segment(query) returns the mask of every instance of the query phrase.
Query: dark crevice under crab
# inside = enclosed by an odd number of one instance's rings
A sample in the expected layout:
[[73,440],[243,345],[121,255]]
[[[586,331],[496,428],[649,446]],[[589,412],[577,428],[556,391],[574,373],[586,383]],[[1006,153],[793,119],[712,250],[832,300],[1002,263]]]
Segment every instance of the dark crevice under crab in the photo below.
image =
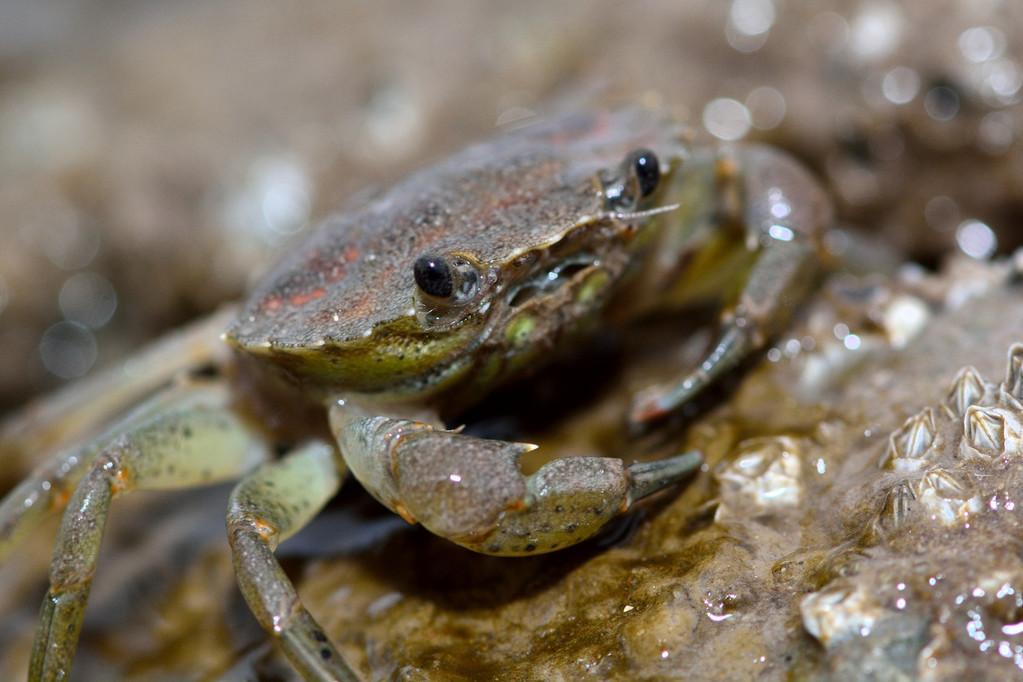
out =
[[[689,475],[702,461],[698,452],[630,466],[615,458],[575,457],[554,460],[527,478],[517,460],[531,445],[477,438],[444,428],[444,421],[507,380],[582,342],[594,328],[710,300],[724,306],[719,339],[701,366],[679,381],[637,396],[628,419],[635,427],[671,413],[783,327],[817,271],[820,235],[830,222],[829,202],[807,172],[779,151],[757,146],[690,148],[679,127],[657,111],[629,109],[560,117],[479,144],[403,180],[388,192],[329,221],[283,259],[240,309],[222,312],[162,341],[128,362],[132,371],[112,370],[24,411],[5,424],[2,447],[32,453],[63,447],[0,503],[0,560],[48,513],[65,508],[30,664],[30,680],[63,680],[70,670],[110,502],[127,490],[180,488],[241,477],[231,497],[226,524],[238,581],[259,623],[279,640],[295,668],[308,679],[357,679],[308,612],[273,555],[278,543],[301,529],[338,490],[348,469],[378,501],[405,518],[476,552],[520,556],[556,550],[587,538],[634,502]],[[290,445],[284,457],[273,456],[281,441]]]

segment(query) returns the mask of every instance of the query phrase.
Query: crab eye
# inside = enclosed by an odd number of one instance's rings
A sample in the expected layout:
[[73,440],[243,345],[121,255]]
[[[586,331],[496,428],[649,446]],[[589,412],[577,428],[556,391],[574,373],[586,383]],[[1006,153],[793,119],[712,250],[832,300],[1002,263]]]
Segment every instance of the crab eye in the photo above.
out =
[[426,255],[418,258],[414,263],[413,272],[417,286],[425,293],[435,298],[448,298],[453,295],[455,287],[453,274],[451,268],[445,259],[438,256]]
[[461,255],[446,255],[428,254],[417,258],[413,266],[413,273],[416,284],[420,291],[430,297],[434,305],[442,300],[448,305],[458,307],[475,300],[480,288],[481,278],[479,269],[467,258]]
[[604,196],[607,207],[615,211],[633,211],[642,199],[648,197],[656,191],[661,178],[659,161],[652,150],[640,148],[628,153],[615,172],[608,172],[601,175]]
[[654,153],[647,149],[640,149],[632,152],[627,159],[637,180],[641,197],[647,197],[655,191],[660,181],[660,172],[659,161]]

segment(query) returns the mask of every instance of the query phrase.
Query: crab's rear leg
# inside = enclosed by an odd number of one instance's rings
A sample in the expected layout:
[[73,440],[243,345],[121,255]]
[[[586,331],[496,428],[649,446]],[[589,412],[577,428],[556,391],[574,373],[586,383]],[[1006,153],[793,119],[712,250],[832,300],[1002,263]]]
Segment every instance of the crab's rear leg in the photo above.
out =
[[651,388],[636,396],[630,414],[630,422],[637,426],[660,418],[676,410],[784,328],[799,302],[809,294],[815,274],[819,271],[819,238],[831,221],[830,203],[812,176],[789,156],[765,147],[753,146],[739,149],[718,158],[717,189],[723,199],[718,210],[723,222],[739,222],[745,231],[747,247],[759,252],[739,297],[723,316],[721,332],[712,349],[696,370],[674,384]]
[[238,583],[250,608],[264,629],[279,639],[288,658],[306,680],[359,680],[329,641],[323,631],[301,603],[295,589],[275,558],[273,553],[279,543],[302,528],[336,492],[344,475],[345,466],[332,447],[320,442],[313,442],[295,451],[280,461],[262,466],[240,482],[232,494],[227,519],[228,531]]
[[467,436],[408,419],[368,416],[347,405],[337,404],[331,410],[331,424],[343,454],[354,475],[377,499],[410,521],[417,521],[433,532],[470,549],[493,555],[522,555],[547,552],[582,541],[597,532],[608,520],[629,508],[634,501],[681,480],[699,467],[703,458],[696,452],[662,460],[625,466],[620,458],[572,457],[552,461],[527,478],[519,471],[518,457],[535,446]]
[[134,425],[178,404],[193,391],[191,384],[181,384],[160,392],[143,403],[90,442],[64,450],[43,463],[0,500],[0,564],[4,563],[24,538],[37,528],[42,520],[64,509],[77,483],[103,449],[116,437],[129,431]]
[[111,500],[116,496],[135,489],[170,489],[200,485],[235,478],[269,456],[261,435],[251,430],[243,419],[232,410],[228,393],[223,386],[212,384],[194,385],[181,399],[146,417],[130,423],[125,432],[112,438],[96,455],[76,487],[62,521],[50,570],[50,587],[44,599],[30,663],[29,680],[55,680],[67,678],[78,638]]
[[147,397],[187,370],[215,361],[222,346],[218,336],[236,311],[226,307],[153,343],[121,365],[115,366],[68,386],[55,394],[28,405],[0,423],[0,454],[8,465],[22,465],[56,449],[92,437],[110,420]]

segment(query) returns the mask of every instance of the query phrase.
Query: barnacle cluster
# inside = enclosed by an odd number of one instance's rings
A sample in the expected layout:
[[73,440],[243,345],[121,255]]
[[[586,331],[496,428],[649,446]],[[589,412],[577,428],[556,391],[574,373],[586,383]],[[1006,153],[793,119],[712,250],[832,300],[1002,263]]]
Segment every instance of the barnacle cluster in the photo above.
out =
[[1023,670],[1023,565],[1012,550],[1019,542],[1018,522],[1005,522],[1019,503],[1016,483],[1023,478],[1023,344],[1016,343],[1009,349],[1006,373],[1000,382],[986,381],[974,366],[963,367],[954,377],[943,400],[914,414],[889,436],[881,465],[885,488],[877,514],[865,525],[863,555],[843,567],[843,573],[800,601],[803,626],[827,649],[834,672],[852,673],[846,666],[858,655],[872,672],[899,672],[922,679],[952,679],[971,670],[991,674],[1003,662],[1003,675]]
[[896,530],[905,523],[914,501],[919,500],[931,519],[949,526],[965,523],[982,508],[982,492],[971,479],[980,476],[983,481],[989,477],[979,474],[971,475],[967,472],[981,463],[999,462],[1004,470],[1006,458],[1023,454],[1021,443],[1023,409],[1021,387],[1021,361],[1023,357],[1023,344],[1015,344],[1010,348],[1007,375],[1000,384],[987,383],[973,366],[966,366],[959,371],[941,405],[924,409],[911,417],[891,435],[885,457],[886,467],[907,477],[894,484],[889,496],[898,499],[886,507],[886,516],[878,521]]

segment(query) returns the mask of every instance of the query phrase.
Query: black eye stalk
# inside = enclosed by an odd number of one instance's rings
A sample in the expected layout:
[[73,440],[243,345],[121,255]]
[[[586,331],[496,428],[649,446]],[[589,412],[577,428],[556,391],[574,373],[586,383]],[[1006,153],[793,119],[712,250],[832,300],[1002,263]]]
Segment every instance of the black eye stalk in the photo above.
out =
[[631,165],[637,180],[641,198],[649,197],[657,188],[660,180],[660,172],[659,161],[652,151],[645,149],[633,151],[626,159],[626,163]]
[[454,293],[454,278],[450,267],[444,258],[430,255],[419,257],[415,262],[413,268],[415,281],[420,290],[432,297],[446,299],[451,297]]
[[615,172],[604,174],[601,179],[603,184],[605,201],[608,209],[619,212],[627,212],[634,211],[642,200],[653,194],[659,185],[661,177],[659,160],[652,150],[646,149],[636,149],[628,154]]
[[435,304],[441,303],[452,306],[461,306],[474,300],[480,289],[481,281],[480,270],[468,258],[461,255],[449,255],[427,254],[417,258],[413,265],[413,274],[418,289]]

